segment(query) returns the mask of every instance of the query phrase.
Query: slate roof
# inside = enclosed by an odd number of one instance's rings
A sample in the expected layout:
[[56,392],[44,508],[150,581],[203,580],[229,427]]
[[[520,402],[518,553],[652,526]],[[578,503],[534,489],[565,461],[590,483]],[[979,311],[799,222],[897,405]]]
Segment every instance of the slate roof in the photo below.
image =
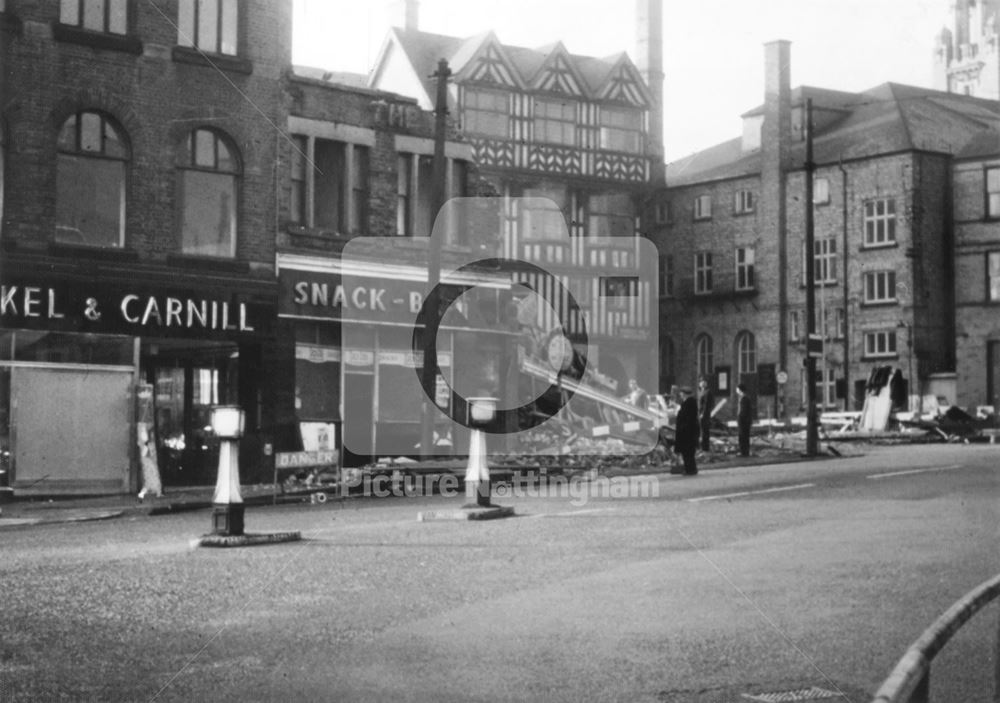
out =
[[[821,164],[904,151],[922,150],[965,156],[1000,151],[1000,102],[895,83],[886,83],[858,93],[831,91],[805,86],[796,89],[792,95],[792,108],[802,105],[805,97],[813,98],[813,107],[841,111],[842,116],[817,129],[814,138],[814,162]],[[759,173],[761,166],[760,151],[742,152],[741,139],[736,138],[667,164],[667,185],[673,186],[731,178]],[[804,142],[796,139],[791,150],[793,164],[804,163]],[[760,107],[745,113],[744,117],[762,114]]]
[[[482,45],[489,40],[496,40],[515,73],[515,79],[528,88],[553,51],[566,51],[560,41],[538,48],[520,47],[499,42],[493,32],[487,32],[465,38],[456,37],[409,29],[394,27],[390,31],[387,43],[396,42],[405,54],[420,80],[426,96],[417,96],[430,100],[435,94],[435,80],[432,76],[440,59],[447,59],[453,74],[459,73],[476,54]],[[634,64],[624,51],[604,58],[577,55],[566,52],[569,61],[586,83],[583,87],[586,97],[597,98],[615,68],[624,61],[638,74]],[[376,81],[381,57],[369,79],[369,85]],[[645,98],[649,100],[646,86],[639,80]]]

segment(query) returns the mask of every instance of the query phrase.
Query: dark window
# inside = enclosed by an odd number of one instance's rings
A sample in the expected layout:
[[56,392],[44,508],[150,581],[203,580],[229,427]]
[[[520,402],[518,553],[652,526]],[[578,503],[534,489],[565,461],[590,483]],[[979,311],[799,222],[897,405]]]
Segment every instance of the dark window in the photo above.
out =
[[85,111],[71,116],[63,125],[58,138],[57,173],[56,241],[106,247],[120,247],[124,244],[126,168],[130,153],[123,131],[109,118],[100,113]]
[[59,23],[92,31],[123,35],[127,33],[128,23],[128,0],[61,0]]
[[195,48],[205,52],[236,56],[238,52],[238,0],[180,0],[178,7],[178,45]]
[[236,252],[237,210],[237,184],[239,167],[235,153],[221,134],[206,128],[190,132],[180,173],[180,212],[181,245],[183,253],[219,257],[234,257]]

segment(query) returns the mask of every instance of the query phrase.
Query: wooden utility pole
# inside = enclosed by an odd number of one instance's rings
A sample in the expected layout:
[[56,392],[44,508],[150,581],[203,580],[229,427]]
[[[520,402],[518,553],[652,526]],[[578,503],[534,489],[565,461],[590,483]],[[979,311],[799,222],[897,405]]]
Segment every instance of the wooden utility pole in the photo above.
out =
[[431,314],[423,331],[422,346],[423,353],[422,382],[424,393],[421,429],[421,457],[431,457],[434,453],[434,419],[439,411],[435,405],[438,366],[435,341],[437,336],[440,318],[440,295],[439,290],[441,259],[441,236],[434,236],[434,223],[446,201],[446,171],[445,144],[447,133],[447,86],[451,72],[446,59],[441,59],[433,76],[437,79],[434,151],[432,166],[432,186],[430,236],[428,247],[427,311]]
[[822,338],[816,336],[815,293],[815,246],[814,225],[813,180],[815,165],[813,161],[813,143],[812,100],[807,98],[805,104],[806,151],[805,160],[805,242],[806,308],[807,340],[806,349],[807,421],[806,452],[807,456],[816,456],[818,448],[818,439],[816,391],[816,353],[822,354]]

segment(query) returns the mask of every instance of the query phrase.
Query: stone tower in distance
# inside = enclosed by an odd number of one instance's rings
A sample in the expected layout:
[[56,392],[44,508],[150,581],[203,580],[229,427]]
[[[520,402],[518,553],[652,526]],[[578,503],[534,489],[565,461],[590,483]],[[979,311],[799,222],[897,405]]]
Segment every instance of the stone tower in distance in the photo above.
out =
[[950,92],[997,100],[1000,94],[1000,0],[951,0],[951,15],[950,26],[943,28],[937,37],[934,59],[934,88]]

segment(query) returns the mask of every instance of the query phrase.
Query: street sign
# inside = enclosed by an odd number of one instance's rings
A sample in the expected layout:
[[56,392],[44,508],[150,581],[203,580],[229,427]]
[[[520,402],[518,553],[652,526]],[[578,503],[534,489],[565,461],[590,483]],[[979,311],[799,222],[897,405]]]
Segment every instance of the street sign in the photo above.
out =
[[788,374],[783,370],[776,373],[776,380],[779,385],[783,385],[787,383],[788,379]]
[[822,358],[823,354],[823,339],[822,335],[815,333],[808,334],[807,343],[807,356],[811,358]]

